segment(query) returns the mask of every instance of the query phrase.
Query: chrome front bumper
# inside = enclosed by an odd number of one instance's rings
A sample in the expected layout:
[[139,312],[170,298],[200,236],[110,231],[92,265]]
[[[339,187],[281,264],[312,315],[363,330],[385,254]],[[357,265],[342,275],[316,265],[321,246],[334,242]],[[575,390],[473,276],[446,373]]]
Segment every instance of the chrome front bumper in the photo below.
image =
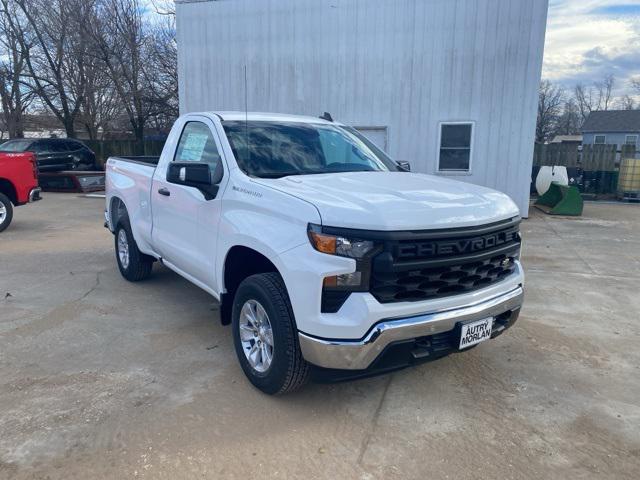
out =
[[41,191],[42,191],[40,187],[36,187],[31,190],[29,194],[29,200],[28,200],[30,203],[41,200],[41,195],[40,197]]
[[513,315],[509,325],[515,322],[524,298],[524,289],[520,286],[510,292],[480,303],[446,311],[438,311],[414,317],[384,320],[374,326],[362,340],[334,340],[317,338],[299,332],[299,340],[303,356],[309,362],[319,367],[346,370],[366,370],[389,345],[396,342],[425,337],[454,330],[457,323],[495,317],[511,311]]

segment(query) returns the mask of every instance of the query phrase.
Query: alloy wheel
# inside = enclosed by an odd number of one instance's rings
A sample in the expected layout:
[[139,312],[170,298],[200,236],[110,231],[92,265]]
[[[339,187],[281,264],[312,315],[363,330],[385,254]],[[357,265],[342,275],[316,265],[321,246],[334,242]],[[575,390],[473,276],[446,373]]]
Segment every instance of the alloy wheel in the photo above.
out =
[[273,331],[269,318],[263,306],[257,301],[252,299],[247,301],[243,306],[240,313],[239,326],[240,339],[244,353],[251,367],[256,371],[260,373],[266,372],[272,364],[274,348]]
[[129,246],[127,237],[126,233],[124,229],[120,229],[118,236],[118,254],[122,267],[126,270],[129,265]]
[[6,219],[7,217],[7,209],[4,203],[0,201],[0,225],[2,225]]

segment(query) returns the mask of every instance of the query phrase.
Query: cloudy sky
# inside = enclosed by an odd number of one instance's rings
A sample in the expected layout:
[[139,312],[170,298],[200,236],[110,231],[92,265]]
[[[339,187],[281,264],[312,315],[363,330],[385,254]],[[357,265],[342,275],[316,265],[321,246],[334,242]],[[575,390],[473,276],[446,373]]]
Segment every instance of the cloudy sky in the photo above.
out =
[[628,84],[631,76],[640,76],[640,0],[550,0],[550,5],[543,77],[570,86],[578,82],[589,84],[611,73],[617,78],[617,94],[631,93]]

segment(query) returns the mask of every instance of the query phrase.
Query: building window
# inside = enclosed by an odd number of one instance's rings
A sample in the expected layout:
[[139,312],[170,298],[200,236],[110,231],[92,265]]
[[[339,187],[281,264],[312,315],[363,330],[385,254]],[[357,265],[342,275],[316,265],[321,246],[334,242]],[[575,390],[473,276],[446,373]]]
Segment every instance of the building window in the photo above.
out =
[[439,154],[438,172],[471,172],[471,167],[473,140],[473,130],[474,124],[471,122],[450,122],[448,123],[440,123]]
[[595,135],[594,140],[594,144],[601,145],[607,144],[606,143],[606,136],[604,135]]
[[626,135],[625,142],[626,145],[631,145],[636,146],[638,142],[638,135]]

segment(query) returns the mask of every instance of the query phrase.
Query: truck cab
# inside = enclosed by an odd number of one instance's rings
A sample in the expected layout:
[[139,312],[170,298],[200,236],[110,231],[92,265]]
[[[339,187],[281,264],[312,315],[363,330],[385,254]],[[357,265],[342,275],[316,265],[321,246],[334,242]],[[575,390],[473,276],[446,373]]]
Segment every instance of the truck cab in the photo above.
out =
[[115,235],[116,260],[123,276],[132,282],[146,279],[157,260],[220,300],[222,323],[231,324],[238,359],[249,381],[266,393],[277,394],[295,390],[310,377],[348,379],[385,372],[465,350],[501,334],[516,322],[523,299],[524,276],[520,260],[519,210],[507,195],[482,187],[433,176],[408,172],[354,129],[325,118],[242,112],[206,112],[183,115],[174,125],[160,157],[110,157],[106,167],[106,225]]

